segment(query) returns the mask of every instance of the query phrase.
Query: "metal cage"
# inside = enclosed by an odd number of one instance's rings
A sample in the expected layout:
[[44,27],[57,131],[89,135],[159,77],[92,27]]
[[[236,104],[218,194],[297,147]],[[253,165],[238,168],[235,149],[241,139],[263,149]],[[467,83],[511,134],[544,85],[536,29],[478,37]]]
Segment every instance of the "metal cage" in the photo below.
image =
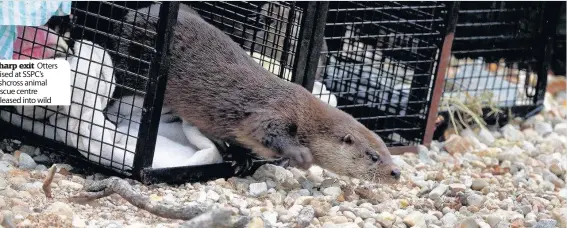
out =
[[[548,70],[550,66],[551,51],[555,36],[556,22],[559,15],[560,2],[498,2],[464,2],[460,3],[457,26],[453,43],[450,65],[445,76],[443,99],[451,98],[460,100],[464,102],[481,102],[487,112],[489,106],[501,108],[504,112],[497,115],[485,115],[484,117],[488,124],[497,124],[504,125],[510,118],[509,113],[513,116],[527,118],[537,113],[542,108],[545,93]],[[443,116],[448,117],[446,106],[442,105],[438,108]],[[438,131],[435,136],[439,138],[442,132]]]
[[566,43],[567,42],[566,37],[566,11],[567,3],[562,1],[560,8],[561,9],[557,19],[556,34],[555,43],[553,51],[553,61],[551,67],[552,71],[557,75],[561,75],[565,76],[567,67],[566,62],[567,55],[566,52],[567,48]]
[[[68,50],[54,57],[70,59],[77,58],[89,67],[94,64],[108,71],[109,79],[101,72],[93,76],[72,68],[75,77],[84,76],[86,80],[97,85],[94,91],[86,89],[84,84],[74,84],[72,96],[81,93],[82,99],[73,99],[72,104],[80,109],[90,108],[92,113],[103,114],[104,124],[100,125],[93,118],[86,118],[61,111],[59,107],[31,107],[31,115],[22,114],[12,107],[1,107],[4,120],[0,121],[1,137],[16,139],[61,154],[69,163],[111,175],[130,176],[147,183],[199,181],[248,174],[267,161],[258,159],[242,148],[229,146],[222,163],[199,166],[154,169],[152,167],[162,107],[168,72],[168,53],[170,41],[180,4],[190,5],[206,20],[223,30],[249,54],[270,71],[285,79],[302,85],[308,83],[303,77],[309,73],[308,63],[319,50],[324,18],[320,15],[326,4],[314,2],[305,3],[247,2],[101,2],[72,2],[71,16],[54,17],[45,25],[60,32],[54,34],[66,41],[71,50],[82,40],[92,41],[87,47],[93,52],[95,44],[99,54],[104,53],[103,59],[96,59],[91,55],[78,57],[80,51],[74,52]],[[91,129],[99,129],[101,134],[88,133],[73,131],[68,123],[74,121],[78,125],[86,125]],[[96,100],[104,99],[108,104],[89,107],[85,94],[90,94]],[[158,16],[136,11],[154,4],[159,12]],[[52,114],[54,123],[45,116],[48,111]],[[129,123],[120,130],[119,121]],[[116,140],[120,134],[123,138],[120,145]],[[124,98],[133,94],[140,95],[131,99]],[[149,22],[141,27],[136,21]],[[61,127],[57,122],[58,118],[63,118]],[[105,135],[113,134],[109,142]],[[69,36],[63,36],[67,28]],[[120,110],[128,110],[125,115]],[[112,65],[105,61],[111,59]],[[112,113],[113,108],[119,111]]]
[[[63,58],[71,63],[72,102],[68,109],[57,106],[1,107],[2,117],[0,124],[2,137],[18,139],[54,152],[60,152],[69,163],[95,170],[104,173],[130,176],[136,169],[136,156],[143,150],[151,147],[143,144],[151,139],[150,126],[152,104],[158,97],[157,90],[167,47],[167,36],[171,19],[167,15],[173,7],[171,3],[162,3],[160,11],[159,25],[156,29],[157,38],[154,42],[140,48],[139,51],[149,55],[149,61],[133,57],[115,48],[121,42],[137,42],[133,40],[122,40],[112,33],[113,26],[126,24],[121,20],[123,15],[140,7],[149,6],[148,2],[88,2],[72,2],[71,16],[53,16],[42,29],[62,40],[68,45],[67,50],[58,50],[55,56],[43,57],[44,59]],[[122,116],[124,120],[137,122],[139,134],[124,135],[131,129],[121,132],[117,131],[112,117],[105,115],[107,111],[104,104],[127,103],[115,98],[116,94],[127,93],[127,91],[140,93],[142,103],[129,103],[132,108],[143,109],[143,114],[137,119],[132,116]],[[148,90],[137,90],[121,83],[123,75],[130,75],[137,83],[147,86]],[[131,65],[138,66],[142,65],[151,66],[151,71],[140,72],[134,67],[124,67],[117,64],[120,58],[127,59]],[[137,141],[137,148],[133,149],[116,143],[116,138],[124,136],[124,141]],[[26,40],[24,35],[24,41],[40,45],[40,40]],[[152,16],[139,14],[138,17],[148,19]],[[92,131],[86,132],[79,130],[81,126]],[[39,59],[35,56],[26,56],[32,59]],[[19,49],[13,51],[19,54]],[[99,166],[92,166],[93,162]]]
[[445,2],[345,2],[330,2],[326,23],[324,40],[326,44],[325,61],[319,64],[318,71],[322,72],[318,78],[337,98],[339,108],[353,116],[371,130],[380,135],[391,149],[392,153],[415,152],[417,145],[424,143],[426,127],[428,123],[431,102],[436,99],[433,95],[437,70],[444,68],[439,63],[439,59],[445,39],[449,14]]

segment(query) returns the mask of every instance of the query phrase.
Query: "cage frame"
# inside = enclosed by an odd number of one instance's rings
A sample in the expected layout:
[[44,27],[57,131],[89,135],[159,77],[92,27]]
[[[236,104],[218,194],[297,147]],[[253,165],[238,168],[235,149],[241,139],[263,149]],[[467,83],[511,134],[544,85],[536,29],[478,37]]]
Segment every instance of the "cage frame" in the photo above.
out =
[[[166,2],[161,3],[159,28],[156,32],[158,37],[156,58],[153,59],[151,64],[152,68],[144,101],[142,115],[131,176],[145,184],[166,183],[182,183],[249,175],[263,164],[278,162],[265,160],[252,160],[248,157],[242,156],[235,159],[238,167],[233,163],[225,161],[221,163],[208,165],[164,168],[155,169],[151,167],[154,155],[157,137],[157,132],[167,81],[170,43],[179,8],[179,2]],[[309,90],[313,88],[318,62],[318,57],[322,47],[327,13],[329,9],[329,2],[306,2],[302,18],[296,56],[294,63],[292,82],[300,85]],[[458,8],[458,2],[445,4],[449,10],[445,16],[446,30],[439,51],[438,62],[432,77],[434,82],[428,94],[432,98],[426,103],[429,107],[422,144],[426,145],[431,142],[432,133],[435,127],[437,108],[442,93],[444,74],[448,62],[455,26],[450,24],[456,22],[455,8]],[[56,148],[65,154],[77,153],[77,149],[49,139],[26,132],[16,126],[0,121],[0,127],[13,130],[22,133],[21,137],[5,134],[10,131],[1,131],[0,135],[20,139],[28,140],[44,147]],[[88,164],[84,166],[107,175],[126,176],[108,167],[81,159],[72,159],[69,164]],[[399,154],[418,151],[418,145],[403,147],[389,147],[392,154]],[[243,148],[234,148],[235,151],[243,152]]]
[[[437,64],[433,67],[430,73],[432,74],[430,79],[434,82],[427,91],[420,91],[418,92],[413,89],[409,92],[409,97],[416,97],[415,93],[420,93],[420,96],[428,96],[431,98],[423,102],[427,111],[424,114],[425,118],[422,120],[424,122],[423,131],[420,137],[420,144],[425,145],[429,145],[432,137],[432,132],[435,128],[435,122],[437,115],[437,109],[435,108],[440,101],[442,94],[444,75],[449,62],[451,46],[457,21],[456,17],[457,15],[456,10],[458,7],[459,2],[445,2],[442,11],[446,11],[442,18],[445,27],[439,30],[441,34],[438,49],[438,54],[434,60]],[[390,153],[394,155],[400,155],[406,153],[416,153],[419,151],[419,147],[418,143],[413,145],[403,146],[388,146]],[[418,82],[420,77],[415,77],[411,80],[412,88],[417,87],[414,85],[427,84],[423,82]],[[312,79],[310,81],[315,81],[315,75],[311,74]],[[312,67],[317,67],[315,63]],[[417,113],[408,113],[412,115]]]
[[[147,146],[138,145],[144,152],[144,156],[139,158],[137,169],[134,173],[135,177],[144,184],[163,183],[182,183],[187,182],[209,180],[221,178],[229,178],[235,176],[247,176],[253,174],[254,171],[264,164],[282,162],[282,159],[274,160],[253,160],[243,154],[250,150],[234,146],[229,148],[226,152],[230,153],[234,156],[236,163],[226,161],[221,163],[196,166],[186,166],[163,168],[152,168],[151,164],[154,155],[155,143],[152,143]],[[328,2],[307,2],[304,9],[301,24],[296,56],[293,66],[292,82],[307,88],[312,87],[315,79],[308,76],[314,74],[316,67],[311,66],[317,64],[317,57],[322,45],[322,40],[328,5]],[[158,99],[162,102],[165,92],[168,73],[164,72],[160,77],[161,86],[157,88]],[[153,121],[155,126],[152,126],[157,133],[157,121],[150,120],[151,116],[157,116],[158,120],[161,108],[148,104],[152,114],[144,113],[146,121]],[[171,13],[167,14],[168,20],[176,20],[180,2],[173,2],[170,10],[175,9],[175,17]],[[154,142],[158,135],[148,133]],[[241,167],[234,167],[235,163]],[[161,57],[167,59],[167,55]]]
[[[14,139],[27,142],[28,145],[51,149],[64,156],[65,162],[71,165],[85,167],[82,169],[96,172],[110,176],[117,176],[130,178],[138,180],[145,184],[165,183],[176,184],[191,182],[250,175],[263,164],[281,162],[283,160],[256,160],[246,154],[249,150],[234,146],[229,148],[228,153],[233,153],[234,161],[224,161],[220,163],[195,166],[186,166],[162,168],[152,168],[160,117],[167,83],[170,45],[181,2],[172,2],[166,1],[160,3],[159,16],[155,57],[152,61],[143,103],[141,117],[132,169],[128,172],[120,172],[110,167],[91,161],[78,154],[79,150],[63,143],[30,132],[0,119],[0,137]],[[304,76],[314,73],[315,67],[308,67],[316,61],[321,45],[328,2],[307,2],[303,7],[303,13],[296,54],[291,82],[306,87],[312,87],[315,79]]]
[[[546,92],[548,71],[551,69],[554,45],[556,44],[557,36],[555,32],[561,8],[561,2],[542,2],[542,11],[536,25],[539,32],[536,38],[538,45],[536,50],[540,50],[536,55],[536,68],[533,72],[537,74],[537,81],[534,87],[535,94],[532,96],[526,94],[526,98],[530,98],[533,104],[527,105],[513,105],[504,109],[505,113],[500,114],[496,116],[483,116],[482,118],[487,122],[502,126],[506,124],[511,120],[506,111],[508,111],[517,117],[525,120],[534,116],[544,110],[544,101]],[[431,121],[426,131],[427,139],[423,145],[429,146],[433,140],[441,136],[443,128],[437,128],[435,121],[436,116],[449,117],[448,111],[439,111],[440,107],[438,104],[432,106],[436,113]],[[460,2],[454,2],[455,8],[455,14],[453,19],[455,22],[451,39],[453,40],[458,33],[457,28],[458,20],[461,8]],[[441,98],[445,85],[447,73],[443,72],[440,76],[444,78],[438,87]],[[490,108],[484,106],[483,113],[490,113]],[[554,16],[546,17],[545,14]],[[453,52],[451,44],[450,52]],[[451,58],[450,53],[447,58]]]

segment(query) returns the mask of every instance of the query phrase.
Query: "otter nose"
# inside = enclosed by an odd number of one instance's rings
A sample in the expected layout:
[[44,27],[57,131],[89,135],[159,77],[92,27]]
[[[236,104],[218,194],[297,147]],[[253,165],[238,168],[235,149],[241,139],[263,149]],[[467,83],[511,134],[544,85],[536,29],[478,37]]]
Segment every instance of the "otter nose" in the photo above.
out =
[[396,168],[392,170],[391,172],[392,178],[393,176],[396,180],[400,179],[400,177],[401,173],[399,169]]

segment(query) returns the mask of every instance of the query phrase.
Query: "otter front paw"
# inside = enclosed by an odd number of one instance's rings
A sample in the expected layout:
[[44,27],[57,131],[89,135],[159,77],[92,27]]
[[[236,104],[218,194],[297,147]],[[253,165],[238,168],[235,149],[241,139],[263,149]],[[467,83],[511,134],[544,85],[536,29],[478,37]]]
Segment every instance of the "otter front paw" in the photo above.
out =
[[309,149],[305,147],[294,147],[283,151],[283,156],[289,158],[290,160],[290,165],[292,166],[301,168],[306,170],[310,168],[312,164],[313,160],[312,154],[311,153]]

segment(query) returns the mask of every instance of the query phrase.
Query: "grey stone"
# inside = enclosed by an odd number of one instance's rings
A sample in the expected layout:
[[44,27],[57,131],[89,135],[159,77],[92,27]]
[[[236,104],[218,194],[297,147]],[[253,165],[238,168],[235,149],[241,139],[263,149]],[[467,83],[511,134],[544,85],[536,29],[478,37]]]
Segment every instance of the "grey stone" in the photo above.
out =
[[34,156],[35,154],[36,148],[32,146],[26,145],[22,145],[24,146],[21,146],[19,150],[24,153],[29,154],[27,155]]
[[534,228],[552,228],[556,227],[557,223],[557,221],[553,219],[543,219],[539,221],[538,221],[535,226],[532,227]]
[[297,217],[297,224],[301,227],[307,227],[311,222],[315,216],[315,211],[312,207],[308,206],[301,209],[298,216]]
[[254,196],[258,196],[268,191],[267,185],[266,182],[263,182],[259,183],[253,183],[249,185],[249,191],[250,195]]
[[36,162],[33,159],[29,154],[25,153],[21,153],[19,157],[18,167],[22,169],[32,170],[33,169],[37,166]]
[[554,128],[554,130],[557,134],[565,136],[567,136],[567,122],[563,122],[563,123],[556,124]]
[[51,162],[51,159],[47,156],[42,154],[34,157],[33,158],[34,160],[39,163],[46,163]]
[[437,187],[432,190],[429,194],[429,198],[434,199],[434,200],[439,199],[448,189],[450,187],[444,184],[439,184]]
[[0,161],[0,173],[6,173],[14,169],[15,169],[14,165],[6,161]]
[[329,196],[338,197],[342,192],[341,188],[339,187],[330,187],[323,189],[323,191],[322,191],[324,195]]
[[441,218],[441,222],[446,225],[452,227],[456,225],[459,220],[456,215],[452,212],[450,212],[446,214]]
[[550,123],[538,121],[534,125],[534,130],[538,132],[540,135],[544,136],[552,132],[553,132],[553,128],[551,124]]
[[488,130],[482,127],[478,133],[478,137],[479,141],[489,146],[493,145],[496,139],[495,138],[493,134]]
[[478,178],[478,179],[473,180],[471,187],[471,189],[479,191],[488,186],[488,182],[486,180]]
[[513,142],[520,141],[524,139],[524,137],[523,133],[510,124],[508,124],[506,125],[500,129],[501,132],[503,137],[508,140]]
[[480,208],[483,204],[485,200],[485,197],[481,195],[476,194],[471,192],[472,193],[466,194],[466,199],[467,205],[471,206],[475,206]]

